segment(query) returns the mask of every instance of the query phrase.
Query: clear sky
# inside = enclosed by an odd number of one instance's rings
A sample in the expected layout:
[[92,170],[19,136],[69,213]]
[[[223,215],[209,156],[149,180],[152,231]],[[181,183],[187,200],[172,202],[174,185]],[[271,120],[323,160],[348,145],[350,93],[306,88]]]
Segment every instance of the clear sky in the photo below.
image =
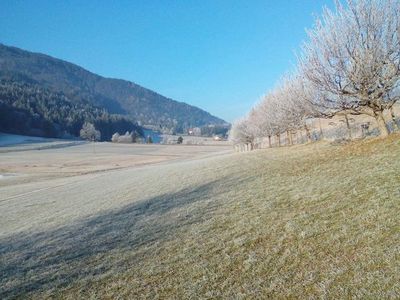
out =
[[38,1],[0,0],[0,42],[35,52],[40,52],[75,63],[102,76],[130,80],[165,96],[197,106],[228,121],[232,121],[246,113],[262,94],[273,87],[281,75],[295,65],[295,54],[305,36],[305,29],[312,26],[315,14],[320,14],[324,5],[332,5],[332,0],[275,1],[271,0],[247,0],[237,1],[208,0],[88,1]]

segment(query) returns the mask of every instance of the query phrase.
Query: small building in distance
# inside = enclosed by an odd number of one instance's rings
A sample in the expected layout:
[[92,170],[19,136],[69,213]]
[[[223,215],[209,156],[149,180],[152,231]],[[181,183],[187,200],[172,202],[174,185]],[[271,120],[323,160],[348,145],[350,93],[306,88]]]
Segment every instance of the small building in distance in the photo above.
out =
[[199,127],[195,127],[193,128],[189,128],[188,131],[188,135],[193,136],[201,136],[201,129]]
[[223,137],[219,135],[214,135],[213,138],[214,141],[222,141],[223,139]]

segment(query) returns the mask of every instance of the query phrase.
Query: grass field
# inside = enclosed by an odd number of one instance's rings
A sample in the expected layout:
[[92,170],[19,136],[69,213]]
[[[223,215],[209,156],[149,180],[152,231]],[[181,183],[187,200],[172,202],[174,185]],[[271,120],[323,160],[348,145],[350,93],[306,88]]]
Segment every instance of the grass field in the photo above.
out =
[[[13,198],[14,194],[5,187],[0,190],[0,214],[2,218],[0,248],[0,298],[52,298],[79,299],[102,298],[158,299],[171,298],[177,299],[322,298],[336,299],[341,298],[375,299],[400,298],[400,135],[394,135],[389,138],[361,141],[339,146],[322,143],[206,157],[163,164],[68,177],[69,185],[54,184],[54,189]],[[22,183],[19,191],[28,190],[29,183]],[[33,184],[48,186],[48,181]]]

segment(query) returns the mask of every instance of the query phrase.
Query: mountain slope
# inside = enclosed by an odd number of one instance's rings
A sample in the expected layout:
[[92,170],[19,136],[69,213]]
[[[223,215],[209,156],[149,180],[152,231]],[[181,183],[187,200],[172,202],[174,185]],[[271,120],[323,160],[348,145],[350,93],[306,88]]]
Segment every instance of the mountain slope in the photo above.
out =
[[0,131],[11,133],[20,134],[49,137],[64,137],[79,136],[82,125],[86,122],[92,122],[101,133],[101,140],[110,140],[112,135],[116,132],[123,133],[127,131],[131,132],[134,131],[138,135],[143,136],[142,128],[127,118],[120,115],[110,114],[103,108],[97,107],[84,100],[78,101],[70,99],[61,92],[56,92],[31,83],[24,83],[0,80]]
[[105,78],[90,72],[76,65],[42,54],[34,53],[0,44],[0,79],[38,85],[55,91],[64,93],[69,98],[79,102],[84,99],[94,105],[105,109],[110,113],[126,115],[146,126],[151,126],[165,130],[181,132],[190,127],[201,126],[213,124],[225,124],[226,122],[194,106],[172,100],[134,83],[118,79]]

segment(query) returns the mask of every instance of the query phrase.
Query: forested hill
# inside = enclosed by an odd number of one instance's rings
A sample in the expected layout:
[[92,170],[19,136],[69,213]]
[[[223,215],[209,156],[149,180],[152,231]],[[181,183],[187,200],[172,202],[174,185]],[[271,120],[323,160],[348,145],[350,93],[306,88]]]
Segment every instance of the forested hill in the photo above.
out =
[[19,134],[49,137],[69,137],[78,136],[84,122],[88,121],[94,124],[97,129],[101,132],[101,140],[110,140],[113,133],[118,132],[122,133],[135,131],[138,136],[143,135],[142,128],[127,118],[119,115],[110,114],[103,108],[97,107],[84,100],[77,101],[69,98],[61,92],[55,92],[31,83],[23,83],[0,80],[0,131]]
[[7,82],[17,82],[21,84],[28,84],[51,90],[55,93],[59,92],[75,103],[88,103],[94,106],[105,109],[108,113],[125,115],[143,126],[151,126],[167,131],[182,132],[188,128],[213,124],[218,125],[225,124],[226,122],[196,107],[167,98],[134,83],[118,79],[105,78],[90,72],[76,65],[42,54],[34,53],[0,44],[0,79]]

